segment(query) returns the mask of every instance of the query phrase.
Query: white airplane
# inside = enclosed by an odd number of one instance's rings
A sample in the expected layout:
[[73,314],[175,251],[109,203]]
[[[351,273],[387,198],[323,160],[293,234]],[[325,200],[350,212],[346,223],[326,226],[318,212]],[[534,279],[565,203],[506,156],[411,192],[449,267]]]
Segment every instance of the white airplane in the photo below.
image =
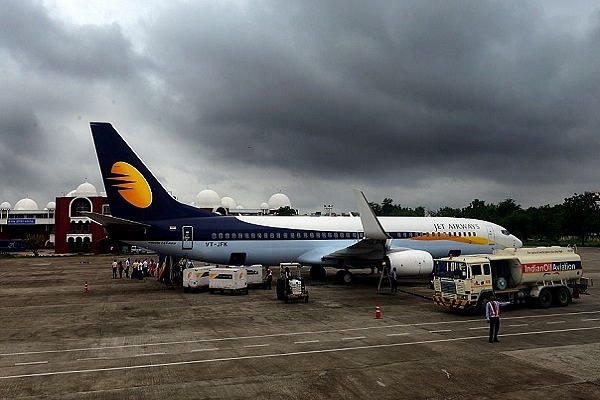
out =
[[282,262],[297,262],[311,267],[311,277],[325,277],[325,266],[338,268],[338,278],[347,283],[352,280],[351,268],[363,268],[369,266],[396,268],[398,276],[426,276],[433,271],[433,258],[451,255],[490,253],[495,249],[522,246],[522,242],[499,225],[481,220],[443,217],[376,217],[361,190],[353,190],[361,217],[261,216],[226,216],[210,212],[179,202],[170,195],[110,123],[91,122],[91,130],[110,208],[111,215],[88,213],[89,218],[103,225],[111,238],[161,253],[218,264],[235,265],[263,264],[276,265]]

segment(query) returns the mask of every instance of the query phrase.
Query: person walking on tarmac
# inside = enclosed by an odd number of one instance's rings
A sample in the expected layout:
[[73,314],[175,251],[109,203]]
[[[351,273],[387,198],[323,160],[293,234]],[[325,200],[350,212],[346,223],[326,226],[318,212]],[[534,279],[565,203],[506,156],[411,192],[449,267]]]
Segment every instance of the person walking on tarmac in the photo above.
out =
[[116,279],[117,277],[117,264],[118,266],[116,259],[114,259],[112,263],[112,279]]
[[493,294],[489,296],[489,301],[486,306],[486,318],[489,325],[489,343],[499,342],[498,335],[500,324],[500,307],[510,304],[509,302],[504,302],[496,301]]
[[391,272],[390,276],[391,282],[391,292],[397,292],[397,272],[395,267],[394,267]]
[[271,268],[267,267],[266,274],[265,289],[267,290],[271,290],[272,274]]

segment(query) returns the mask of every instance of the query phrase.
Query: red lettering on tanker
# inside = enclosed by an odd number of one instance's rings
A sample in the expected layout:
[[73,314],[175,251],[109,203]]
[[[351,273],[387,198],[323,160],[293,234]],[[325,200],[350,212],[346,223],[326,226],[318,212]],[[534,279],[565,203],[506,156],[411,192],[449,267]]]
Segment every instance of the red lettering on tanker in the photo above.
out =
[[522,264],[522,273],[543,273],[561,271],[579,270],[582,269],[581,262],[579,261],[567,261],[563,262],[554,262],[534,263]]

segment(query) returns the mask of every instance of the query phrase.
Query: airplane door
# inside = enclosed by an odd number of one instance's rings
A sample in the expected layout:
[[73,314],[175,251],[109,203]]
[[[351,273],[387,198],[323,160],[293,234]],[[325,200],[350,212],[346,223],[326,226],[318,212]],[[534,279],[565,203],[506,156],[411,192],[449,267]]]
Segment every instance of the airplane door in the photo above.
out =
[[489,245],[493,245],[495,242],[495,237],[494,232],[492,228],[493,227],[487,226],[488,236],[488,243]]
[[193,247],[193,227],[191,226],[183,226],[182,229],[182,249],[185,250],[191,250]]

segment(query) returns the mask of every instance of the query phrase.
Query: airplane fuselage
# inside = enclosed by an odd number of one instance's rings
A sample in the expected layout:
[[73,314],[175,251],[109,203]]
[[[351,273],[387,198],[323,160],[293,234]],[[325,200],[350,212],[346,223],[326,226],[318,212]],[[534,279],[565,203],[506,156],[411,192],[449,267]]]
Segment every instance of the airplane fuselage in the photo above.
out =
[[[364,238],[360,217],[252,216],[245,217],[217,216],[209,218],[196,218],[147,222],[150,226],[143,238],[122,236],[121,240],[162,253],[176,255],[218,264],[227,264],[242,259],[244,264],[276,264],[283,261],[294,261],[309,265],[338,265],[338,260],[323,259],[322,255],[328,251],[348,247]],[[462,254],[491,253],[493,249],[520,246],[519,241],[511,235],[504,234],[502,227],[482,220],[456,218],[380,217],[379,221],[391,238],[387,244],[390,249],[401,248],[427,251],[434,257],[446,256],[451,252]]]

